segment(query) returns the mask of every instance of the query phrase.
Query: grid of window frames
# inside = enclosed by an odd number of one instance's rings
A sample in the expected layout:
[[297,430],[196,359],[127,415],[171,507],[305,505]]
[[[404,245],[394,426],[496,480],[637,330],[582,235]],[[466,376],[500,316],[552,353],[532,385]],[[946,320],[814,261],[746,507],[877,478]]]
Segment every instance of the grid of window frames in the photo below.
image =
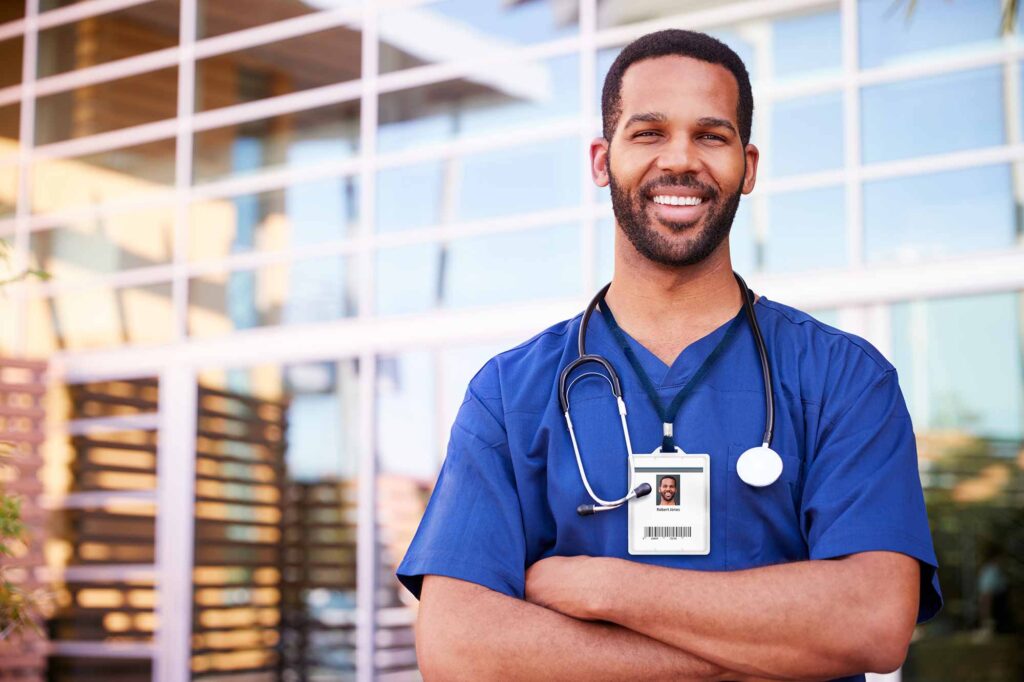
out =
[[[609,194],[589,182],[587,143],[598,131],[603,75],[623,44],[653,29],[681,27],[707,31],[731,45],[747,63],[755,90],[754,142],[761,150],[758,188],[740,204],[730,242],[735,265],[762,292],[868,338],[897,365],[914,420],[947,603],[942,616],[920,629],[903,672],[905,680],[1019,678],[1024,585],[1024,268],[1024,71],[1021,21],[1003,32],[1001,1],[893,3],[889,0],[796,0],[683,3],[616,0],[252,0],[241,13],[235,0],[30,0],[0,5],[0,232],[5,280],[31,268],[51,275],[8,285],[0,299],[0,353],[56,358],[68,383],[160,376],[159,425],[201,429],[198,442],[165,434],[159,450],[192,462],[158,475],[156,499],[182,489],[198,499],[194,509],[161,508],[155,532],[200,539],[215,526],[231,542],[231,500],[218,498],[225,488],[252,482],[226,466],[243,456],[203,450],[218,439],[203,428],[204,400],[237,401],[245,415],[284,409],[283,462],[263,467],[278,487],[265,491],[290,525],[259,537],[278,548],[276,573],[264,572],[244,550],[236,568],[248,577],[223,595],[202,588],[225,577],[205,570],[198,554],[174,561],[156,552],[155,572],[166,596],[191,596],[201,643],[187,612],[165,609],[134,652],[164,679],[225,675],[283,662],[345,679],[414,678],[413,603],[392,578],[438,472],[449,428],[468,380],[488,357],[579,309],[590,291],[612,276],[612,224]],[[293,546],[311,541],[296,512],[324,514],[323,565],[346,565],[346,579],[318,579],[314,565],[295,584]],[[56,642],[55,666],[74,678],[77,656],[126,656],[115,631],[89,641]],[[233,632],[210,614],[230,605],[264,620]],[[297,608],[324,626],[310,637],[287,630]],[[124,575],[123,561],[94,575]],[[71,415],[70,430],[91,427]]]

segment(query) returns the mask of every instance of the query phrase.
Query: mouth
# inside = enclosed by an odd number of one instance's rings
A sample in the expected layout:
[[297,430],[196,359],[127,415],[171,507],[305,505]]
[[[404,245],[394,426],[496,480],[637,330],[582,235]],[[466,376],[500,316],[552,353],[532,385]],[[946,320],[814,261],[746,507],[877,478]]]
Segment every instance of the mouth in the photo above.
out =
[[665,222],[682,223],[692,222],[700,218],[706,211],[706,207],[709,202],[705,196],[693,194],[683,194],[664,192],[654,192],[648,196],[648,201],[654,204],[654,210],[657,216]]

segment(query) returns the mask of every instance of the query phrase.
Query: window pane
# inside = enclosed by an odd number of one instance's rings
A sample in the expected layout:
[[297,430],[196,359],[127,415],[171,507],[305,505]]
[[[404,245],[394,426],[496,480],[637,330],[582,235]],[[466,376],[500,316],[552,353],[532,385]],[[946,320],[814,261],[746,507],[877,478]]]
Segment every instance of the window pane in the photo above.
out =
[[354,271],[346,256],[328,256],[265,266],[255,269],[216,272],[198,276],[189,281],[188,333],[194,337],[210,337],[250,328],[319,322],[347,317],[354,314],[356,302]]
[[[616,7],[607,12],[598,12],[598,28],[610,27],[633,22],[679,15],[678,5],[669,3],[659,6],[649,3],[616,3]],[[741,37],[740,31],[725,25],[724,27],[701,30],[731,47],[743,62],[752,81],[758,76],[755,47],[751,42]],[[599,50],[597,60],[597,92],[599,97],[603,87],[603,83],[609,67],[625,45]],[[599,0],[599,7],[607,0]]]
[[204,111],[356,79],[360,76],[361,52],[361,33],[355,28],[337,27],[318,32],[200,60],[196,64],[197,91],[195,105],[197,111]]
[[39,78],[122,59],[176,46],[179,38],[179,0],[152,0],[118,11],[91,17],[40,31],[37,74]]
[[541,300],[580,294],[579,229],[575,224],[455,239],[446,246],[430,243],[380,250],[377,260],[377,310],[382,315],[418,313],[437,307],[455,308],[476,307]]
[[567,12],[557,0],[541,0],[525,3],[510,3],[503,0],[444,0],[415,7],[385,10],[380,14],[380,71],[384,73],[425,64],[462,60],[516,46],[541,42],[578,33],[576,11]]
[[781,176],[829,170],[841,168],[844,162],[844,142],[842,94],[838,92],[773,102],[771,116],[772,139],[770,161],[772,175]]
[[177,110],[177,89],[178,69],[174,67],[127,78],[93,85],[42,97],[37,100],[35,143],[41,145],[108,132],[122,128],[175,118]]
[[736,213],[729,237],[731,258],[734,269],[742,274],[754,272],[759,266],[758,255],[760,250],[754,227],[751,198],[747,196],[742,199]]
[[16,103],[11,105],[0,107],[0,158],[16,155],[18,152],[18,141],[20,138],[20,103]]
[[238,0],[197,0],[198,26],[197,37],[202,38],[219,35],[309,14],[325,9],[346,6],[358,6],[360,0],[301,0],[294,2],[282,2],[278,0],[246,0],[244,13],[239,11]]
[[513,128],[533,126],[552,120],[579,115],[579,88],[578,57],[571,55],[551,59],[545,62],[497,65],[474,77],[442,82],[401,91],[381,94],[379,102],[379,149],[383,152],[404,150],[411,147]]
[[[0,41],[0,88],[21,84],[22,78],[24,40],[21,36]],[[25,3],[20,3],[23,11]],[[1,8],[0,15],[5,11]],[[0,22],[4,21],[0,17]]]
[[837,72],[841,68],[842,60],[841,46],[842,42],[839,12],[835,10],[781,18],[773,22],[772,47],[774,74],[777,78],[784,78]]
[[864,184],[865,253],[868,261],[913,261],[946,255],[961,255],[966,253],[1004,248],[1015,244],[1015,207],[1009,166],[999,165],[877,181]]
[[377,430],[379,470],[382,475],[400,474],[428,481],[436,476],[441,459],[437,433],[435,377],[436,371],[433,354],[427,351],[413,351],[397,355],[380,357],[378,361],[377,382]]
[[381,170],[377,177],[377,229],[384,233],[456,221],[478,220],[512,214],[539,211],[577,205],[581,200],[580,165],[586,161],[580,157],[580,147],[576,138],[567,138],[415,165]]
[[190,260],[225,258],[230,254],[257,251],[280,251],[348,237],[354,233],[358,220],[358,177],[341,177],[319,180],[261,193],[214,199],[193,204],[190,212],[189,245]]
[[862,92],[862,111],[863,161],[869,163],[1003,144],[1004,128],[1001,66],[864,88]]
[[45,213],[77,206],[94,206],[106,202],[168,189],[174,185],[175,151],[175,140],[169,139],[150,143],[73,158],[42,160],[34,162],[32,170],[32,203],[34,213]]
[[54,298],[36,298],[30,301],[28,313],[28,346],[34,355],[48,355],[59,350],[72,351],[111,348],[126,345],[147,345],[167,343],[171,340],[173,315],[170,282],[117,289],[101,286],[61,293]]
[[866,68],[926,59],[944,53],[964,51],[968,48],[996,44],[1001,24],[1000,0],[973,0],[969,2],[915,2],[912,15],[907,15],[907,3],[894,4],[889,0],[860,0],[858,4],[859,18],[860,59],[862,68]]
[[201,182],[244,175],[271,168],[308,166],[353,156],[358,151],[359,135],[359,102],[355,101],[341,103],[200,132],[194,136],[194,182]]
[[764,269],[773,272],[788,272],[841,267],[846,265],[844,188],[840,187],[825,188],[770,195],[768,205],[769,220],[767,235],[764,247]]
[[31,267],[45,269],[55,280],[62,281],[170,263],[173,257],[173,210],[169,207],[110,214],[61,225],[50,229],[32,232],[30,236]]
[[891,306],[891,334],[893,357],[917,433],[921,472],[946,604],[937,618],[918,629],[903,670],[903,679],[912,682],[930,680],[1021,679],[1024,663],[1018,654],[1021,632],[1020,605],[1015,598],[1024,588],[1020,547],[1024,541],[1024,526],[1020,522],[1020,500],[1024,493],[1024,470],[1019,459],[1024,447],[1024,341],[1021,324],[1024,300],[1020,293],[1007,292],[990,295],[911,301]]
[[614,253],[615,223],[613,218],[605,218],[597,222],[596,229],[596,279],[598,284],[602,285],[611,281],[614,273]]
[[353,360],[231,368],[207,367],[198,374],[198,440],[196,458],[195,622],[200,623],[193,636],[192,669],[195,677],[213,679],[262,678],[268,668],[279,670],[282,678],[300,677],[298,671],[315,668],[324,679],[353,679],[358,499],[358,368]]
[[[0,23],[12,21],[25,17],[25,3],[20,0],[13,1],[0,4]],[[41,4],[44,5],[48,0],[42,0]]]

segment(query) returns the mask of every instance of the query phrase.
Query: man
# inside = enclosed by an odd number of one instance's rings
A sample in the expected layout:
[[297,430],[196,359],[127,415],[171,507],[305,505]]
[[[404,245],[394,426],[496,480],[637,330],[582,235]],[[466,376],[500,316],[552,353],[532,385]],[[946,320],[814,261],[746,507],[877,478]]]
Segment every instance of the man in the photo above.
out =
[[659,495],[658,506],[678,506],[678,500],[676,499],[677,487],[675,476],[666,475],[661,477],[658,489]]
[[[753,304],[774,373],[775,430],[771,445],[782,457],[782,477],[764,488],[747,485],[736,474],[740,454],[760,442],[766,416],[763,379],[752,329],[745,318],[726,239],[741,195],[753,191],[760,152],[749,140],[753,105],[747,70],[730,48],[700,33],[672,30],[644,36],[625,48],[608,72],[602,97],[603,135],[590,145],[594,182],[611,187],[616,224],[615,277],[586,335],[588,353],[602,353],[620,374],[634,453],[652,453],[672,431],[681,450],[708,455],[708,553],[630,555],[627,505],[590,516],[577,515],[577,505],[589,501],[559,403],[559,373],[577,358],[578,316],[490,360],[470,383],[432,499],[397,575],[421,601],[416,642],[420,665],[426,680],[555,679],[862,679],[861,672],[894,670],[903,662],[915,622],[932,616],[942,604],[918,474],[913,430],[892,366],[864,340],[826,326],[791,308],[761,297]],[[617,403],[603,377],[580,374],[569,407],[593,494],[614,500],[628,484]],[[689,393],[663,431],[661,410],[682,388]],[[651,384],[661,406],[654,405],[643,383]],[[612,310],[622,333],[612,333]]]

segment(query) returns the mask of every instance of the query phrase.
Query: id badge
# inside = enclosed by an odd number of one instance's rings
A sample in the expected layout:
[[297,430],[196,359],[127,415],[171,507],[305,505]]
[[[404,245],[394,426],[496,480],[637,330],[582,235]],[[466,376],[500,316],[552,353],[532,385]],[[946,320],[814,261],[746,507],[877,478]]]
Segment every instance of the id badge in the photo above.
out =
[[633,455],[633,487],[645,482],[651,485],[652,493],[632,500],[628,503],[628,549],[630,554],[706,555],[710,554],[710,457],[706,454],[687,454],[677,449],[677,454]]

